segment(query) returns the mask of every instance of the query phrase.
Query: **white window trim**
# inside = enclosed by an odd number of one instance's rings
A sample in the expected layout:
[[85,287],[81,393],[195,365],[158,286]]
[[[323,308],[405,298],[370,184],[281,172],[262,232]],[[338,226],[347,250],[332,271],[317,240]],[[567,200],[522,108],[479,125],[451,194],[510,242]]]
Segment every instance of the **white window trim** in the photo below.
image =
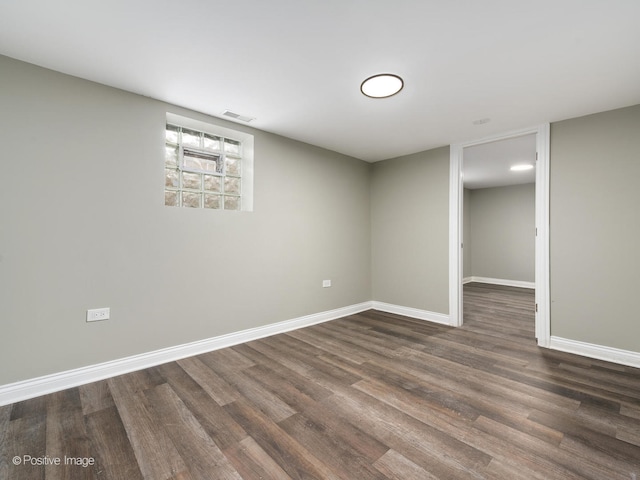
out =
[[166,123],[198,131],[239,141],[242,143],[242,161],[241,165],[242,179],[241,206],[241,211],[253,211],[254,202],[253,198],[254,184],[254,136],[251,134],[209,123],[167,112],[166,115]]

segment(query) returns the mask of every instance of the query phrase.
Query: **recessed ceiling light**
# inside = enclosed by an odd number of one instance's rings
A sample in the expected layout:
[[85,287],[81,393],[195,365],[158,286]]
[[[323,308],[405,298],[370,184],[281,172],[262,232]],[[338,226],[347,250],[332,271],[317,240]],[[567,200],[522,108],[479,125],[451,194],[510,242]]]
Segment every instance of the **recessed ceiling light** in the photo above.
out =
[[534,168],[534,165],[530,164],[518,164],[520,165],[515,165],[511,167],[510,168],[511,171],[523,171],[530,170]]
[[368,78],[361,83],[361,90],[364,95],[373,98],[384,98],[392,96],[398,93],[403,87],[404,83],[401,77],[393,74],[379,74]]

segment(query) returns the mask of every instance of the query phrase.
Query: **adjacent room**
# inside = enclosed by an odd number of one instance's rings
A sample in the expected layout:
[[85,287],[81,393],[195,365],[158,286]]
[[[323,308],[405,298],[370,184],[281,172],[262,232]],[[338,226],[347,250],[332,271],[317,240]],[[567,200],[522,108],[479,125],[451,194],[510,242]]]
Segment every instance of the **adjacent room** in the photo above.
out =
[[135,0],[128,2],[9,0],[0,5],[0,369],[0,479],[492,479],[640,479],[640,324],[634,286],[640,263],[636,240],[640,235],[640,63],[638,59],[640,2],[628,0],[543,0],[537,3],[416,1],[258,2]]
[[[496,322],[496,330],[518,329],[520,334],[531,341],[536,338],[535,294],[536,220],[536,134],[528,134],[466,147],[463,153],[463,246],[461,250],[463,258],[463,324],[475,321],[486,326]],[[499,312],[503,312],[506,307],[506,318],[500,318]],[[519,309],[512,312],[511,307],[518,305]]]

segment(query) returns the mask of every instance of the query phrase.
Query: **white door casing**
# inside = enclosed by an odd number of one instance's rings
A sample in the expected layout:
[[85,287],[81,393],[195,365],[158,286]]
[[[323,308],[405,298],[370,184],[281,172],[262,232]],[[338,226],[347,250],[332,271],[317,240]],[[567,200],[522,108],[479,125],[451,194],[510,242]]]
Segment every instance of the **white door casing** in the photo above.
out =
[[463,143],[451,144],[450,149],[449,248],[449,317],[451,326],[461,326],[463,321],[462,272],[463,181],[463,153],[465,147],[487,143],[535,133],[537,156],[536,164],[535,215],[536,234],[535,243],[535,300],[536,304],[535,333],[539,346],[548,348],[550,343],[549,261],[549,156],[550,126],[548,123],[532,128],[515,131]]

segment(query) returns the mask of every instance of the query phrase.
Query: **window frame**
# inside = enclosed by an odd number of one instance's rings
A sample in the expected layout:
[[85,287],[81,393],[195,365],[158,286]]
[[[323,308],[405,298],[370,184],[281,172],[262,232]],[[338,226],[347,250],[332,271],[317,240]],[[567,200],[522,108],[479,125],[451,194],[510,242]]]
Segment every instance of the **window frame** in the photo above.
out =
[[[180,144],[178,154],[178,168],[182,171],[218,176],[223,177],[226,175],[226,170],[225,165],[226,155],[223,153],[218,153],[205,150]],[[194,153],[194,157],[200,156],[204,157],[202,160],[209,161],[206,157],[210,157],[216,156],[218,158],[215,160],[216,168],[214,171],[187,167],[184,163],[185,150]]]
[[[247,211],[253,211],[253,164],[254,136],[246,131],[233,129],[167,112],[165,126],[169,124],[220,138],[221,142],[219,151],[201,149],[201,148],[184,145],[180,141],[177,162],[177,170],[179,174],[178,186],[173,189],[165,186],[163,192],[170,191],[175,191],[180,198],[179,203],[182,207],[182,192],[195,192],[195,190],[183,188],[182,172],[210,175],[220,178],[221,184],[220,192],[210,192],[209,195],[219,195],[223,203],[220,208],[205,208],[205,194],[204,185],[201,185],[200,191],[202,195],[199,208],[190,207],[194,209],[214,210],[230,212]],[[202,152],[206,154],[220,155],[222,169],[221,173],[184,167],[183,160],[184,148],[191,151]],[[240,204],[239,210],[229,210],[224,208],[224,184],[226,178],[239,178],[240,186],[240,195],[227,194],[228,197],[237,197]],[[238,159],[240,163],[240,176],[229,175],[226,169],[226,157]],[[225,140],[239,144],[239,154],[233,153],[225,154]],[[165,147],[168,141],[164,140]]]

